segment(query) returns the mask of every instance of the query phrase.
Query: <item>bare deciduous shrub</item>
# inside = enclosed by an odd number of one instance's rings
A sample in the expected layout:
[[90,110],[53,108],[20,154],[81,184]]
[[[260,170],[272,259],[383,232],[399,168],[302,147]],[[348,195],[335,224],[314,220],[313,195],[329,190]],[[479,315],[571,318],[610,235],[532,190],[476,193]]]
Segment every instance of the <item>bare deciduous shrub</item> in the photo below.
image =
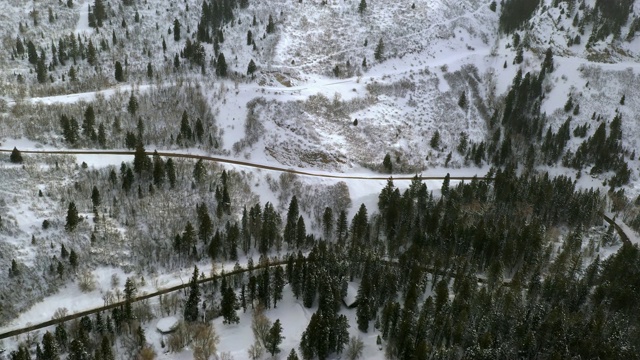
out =
[[68,315],[68,309],[66,308],[62,307],[57,309],[56,310],[51,318],[54,320],[55,320],[63,318]]
[[78,281],[78,285],[81,291],[86,293],[95,290],[96,286],[96,282],[95,277],[92,272],[88,270],[84,270],[79,276]]
[[259,342],[264,346],[266,342],[267,337],[272,324],[270,320],[266,316],[264,313],[264,306],[261,304],[259,304],[254,307],[252,319],[252,323],[251,327],[254,334],[255,340]]
[[138,352],[137,360],[151,360],[156,359],[157,355],[153,347],[149,346],[146,346],[141,349],[139,353]]
[[180,321],[177,326],[175,331],[169,336],[168,341],[168,348],[170,352],[180,352],[188,344],[189,336],[184,322]]
[[196,324],[189,326],[189,330],[191,337],[192,345],[194,353],[194,360],[207,360],[214,356],[219,342],[219,337],[214,327],[210,322],[205,324]]
[[249,347],[247,351],[248,355],[251,360],[256,360],[260,358],[264,355],[264,348],[260,343],[260,342],[256,340],[256,342]]

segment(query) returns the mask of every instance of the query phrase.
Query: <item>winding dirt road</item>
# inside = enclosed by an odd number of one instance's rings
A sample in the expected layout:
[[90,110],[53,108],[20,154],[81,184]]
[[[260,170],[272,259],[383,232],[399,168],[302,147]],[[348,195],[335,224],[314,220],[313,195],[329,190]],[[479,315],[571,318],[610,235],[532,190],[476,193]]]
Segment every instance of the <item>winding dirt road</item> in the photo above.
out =
[[[201,159],[204,161],[208,161],[242,166],[259,169],[269,170],[294,174],[304,176],[323,178],[340,179],[371,180],[386,180],[392,176],[394,180],[413,180],[416,175],[402,175],[395,176],[392,174],[384,176],[368,176],[360,175],[334,174],[306,171],[278,166],[261,164],[238,160],[220,157],[203,155],[158,151],[158,155],[165,157],[192,159]],[[23,154],[42,154],[65,155],[135,155],[134,151],[110,150],[23,150],[17,149]],[[481,176],[476,177],[454,176],[450,176],[450,180],[471,180],[475,178],[483,180],[492,180]],[[443,180],[445,176],[427,176],[417,175],[421,180]],[[0,149],[0,152],[9,153],[13,150],[7,149]],[[146,154],[150,156],[154,153],[147,151]]]

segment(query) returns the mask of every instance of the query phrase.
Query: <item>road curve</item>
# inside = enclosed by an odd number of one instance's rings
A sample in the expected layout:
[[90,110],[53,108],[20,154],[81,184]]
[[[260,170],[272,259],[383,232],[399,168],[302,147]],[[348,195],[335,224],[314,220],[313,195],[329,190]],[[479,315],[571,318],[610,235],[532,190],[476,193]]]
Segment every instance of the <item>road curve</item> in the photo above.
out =
[[[391,176],[395,180],[412,180],[417,176],[422,180],[444,180],[444,176],[401,175],[397,176],[390,175],[386,176],[364,176],[360,175],[332,174],[318,173],[287,168],[279,166],[267,165],[238,160],[206,155],[200,155],[158,151],[158,155],[165,157],[192,159],[200,159],[207,161],[236,165],[260,169],[276,171],[311,177],[338,179],[369,180],[387,180]],[[65,155],[135,155],[135,151],[109,150],[19,150],[23,154],[42,154]],[[478,177],[450,176],[450,180],[471,180],[475,179],[482,180],[493,180],[489,178]],[[0,149],[0,152],[9,153],[13,150],[7,149]],[[151,156],[155,153],[147,151],[146,154]]]

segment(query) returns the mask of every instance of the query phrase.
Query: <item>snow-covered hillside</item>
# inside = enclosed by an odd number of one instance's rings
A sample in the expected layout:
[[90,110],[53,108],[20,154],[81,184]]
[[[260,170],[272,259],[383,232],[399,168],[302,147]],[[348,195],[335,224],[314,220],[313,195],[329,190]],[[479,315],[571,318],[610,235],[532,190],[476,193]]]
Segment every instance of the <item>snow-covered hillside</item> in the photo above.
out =
[[[516,173],[566,175],[580,189],[597,188],[605,199],[602,211],[619,220],[633,243],[639,242],[640,216],[640,25],[640,0],[633,1],[628,21],[620,26],[620,34],[590,39],[603,25],[593,18],[598,0],[572,1],[542,0],[529,19],[508,34],[500,31],[501,2],[488,0],[432,0],[398,1],[362,0],[249,0],[247,6],[238,6],[212,35],[215,40],[202,43],[203,0],[165,1],[105,0],[107,17],[102,27],[90,28],[96,0],[33,2],[6,0],[0,13],[0,147],[4,149],[141,149],[210,155],[325,174],[344,173],[365,177],[422,174],[428,176],[485,176],[491,167],[517,169]],[[0,274],[0,283],[20,287],[20,291],[0,295],[1,332],[50,318],[59,306],[74,312],[101,305],[116,288],[109,276],[135,278],[142,292],[186,282],[194,263],[209,274],[216,268],[234,269],[233,255],[242,266],[259,253],[257,243],[237,244],[241,221],[254,215],[259,221],[270,204],[280,218],[272,220],[284,231],[292,196],[300,203],[294,226],[308,250],[326,234],[327,208],[333,225],[342,212],[350,229],[362,203],[373,223],[384,224],[379,195],[387,181],[309,177],[239,165],[205,163],[204,175],[198,175],[196,160],[175,161],[176,188],[164,176],[165,159],[151,158],[147,167],[131,163],[133,156],[61,156],[27,155],[23,164],[0,163],[0,269],[10,269],[15,261],[20,277],[11,272]],[[595,171],[593,161],[575,166],[571,159],[602,125],[609,135],[614,117],[621,118],[621,137],[607,140],[616,151],[612,157],[628,166],[629,182],[610,185],[618,170]],[[300,345],[300,337],[318,306],[305,308],[286,285],[283,303],[266,314],[272,321],[279,317],[285,329],[281,358]],[[524,76],[534,84],[542,71],[541,94],[518,110],[525,119],[531,108],[542,125],[529,139],[508,131],[504,113],[509,101],[526,103],[527,91],[515,94]],[[213,322],[220,335],[220,349],[242,360],[253,342],[248,311],[237,325],[222,324],[221,317]],[[225,240],[230,232],[238,236],[222,249],[210,248],[206,238],[179,254],[180,238],[202,223],[202,208],[212,212],[211,224]],[[587,229],[581,244],[588,259],[612,256],[622,245],[600,224]],[[365,359],[384,359],[383,345],[376,344],[378,332],[359,332],[355,310],[342,308],[350,323],[349,334],[363,339]],[[572,229],[561,226],[545,229],[545,262],[562,252]],[[191,358],[192,348],[175,354],[161,353],[165,338],[155,331],[155,319],[144,324],[148,341],[165,359]],[[570,127],[557,159],[547,160],[542,149],[545,139],[555,139],[566,124]],[[64,229],[69,202],[76,203],[83,219],[76,234]],[[426,181],[430,206],[438,202],[442,180]],[[64,246],[77,252],[82,262],[78,269],[62,256]],[[501,264],[476,270],[484,280],[490,271],[513,277]],[[281,243],[269,249],[269,256],[280,256],[298,249]],[[381,249],[383,224],[367,232]],[[474,217],[486,209],[475,203],[461,206]],[[93,278],[94,290],[80,292],[81,278]],[[94,186],[102,192],[102,203],[96,207],[91,197]],[[411,180],[395,182],[404,199]],[[132,189],[125,187],[128,171],[137,181]],[[14,350],[22,338],[6,340],[7,349]],[[188,44],[205,54],[197,61]],[[533,206],[523,206],[523,217],[531,216]],[[430,289],[420,294],[421,302],[431,294]],[[544,67],[550,53],[553,69]],[[155,311],[162,313],[159,302],[152,301]],[[226,260],[222,266],[209,258]],[[581,269],[589,265],[579,257]],[[182,36],[175,36],[178,22]]]

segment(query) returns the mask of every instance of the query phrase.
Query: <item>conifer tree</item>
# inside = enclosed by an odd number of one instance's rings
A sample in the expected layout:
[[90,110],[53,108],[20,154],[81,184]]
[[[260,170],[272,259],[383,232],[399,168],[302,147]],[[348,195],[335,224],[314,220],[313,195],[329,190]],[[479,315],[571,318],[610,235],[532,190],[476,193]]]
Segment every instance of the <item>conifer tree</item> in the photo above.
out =
[[348,222],[347,218],[346,213],[343,209],[339,215],[337,220],[336,229],[336,238],[339,244],[344,244],[346,237],[347,239]]
[[121,82],[125,81],[124,80],[124,74],[122,66],[123,65],[119,62],[121,61],[116,61],[115,64],[115,77],[116,81]]
[[36,65],[38,61],[38,56],[37,51],[35,46],[31,40],[30,39],[27,43],[27,48],[28,60],[32,65]]
[[257,67],[253,59],[251,59],[248,65],[247,74],[253,76],[255,72],[257,69]]
[[19,151],[15,146],[10,155],[10,162],[15,163],[21,163],[23,162],[23,158],[20,151]]
[[202,184],[204,180],[206,173],[206,169],[204,165],[204,163],[202,159],[198,159],[194,167],[193,174],[194,179],[197,185],[198,184]]
[[95,66],[97,63],[97,51],[91,40],[90,39],[87,48],[87,57],[86,55],[87,60],[90,65]]
[[366,11],[367,5],[366,0],[361,0],[359,4],[358,9],[359,13],[362,14]]
[[392,173],[393,166],[392,164],[391,157],[389,153],[387,153],[384,158],[382,163],[383,167],[387,173]]
[[165,164],[162,158],[161,158],[158,153],[155,149],[153,156],[153,179],[154,185],[158,187],[162,185],[164,181],[166,174]]
[[133,116],[134,115],[135,115],[138,109],[138,101],[132,90],[127,107],[128,112]]
[[84,116],[84,120],[82,125],[83,133],[87,138],[96,139],[95,124],[95,113],[92,105],[89,105],[85,111]]
[[273,356],[281,351],[279,347],[283,340],[285,336],[282,336],[282,326],[278,318],[274,323],[270,329],[267,337],[265,346],[268,352]]
[[103,23],[103,22],[107,17],[107,13],[104,4],[102,0],[95,0],[95,2],[93,8],[93,15],[95,19],[96,25],[98,27],[102,27]]
[[329,241],[332,240],[333,227],[334,223],[333,211],[330,206],[329,208],[328,205],[324,210],[322,219],[323,229],[323,235],[325,239]]
[[269,17],[268,22],[266,29],[266,33],[268,34],[272,34],[271,33],[275,32],[275,26],[272,15],[270,13]]
[[69,255],[69,262],[74,271],[76,271],[79,264],[78,261],[78,257],[75,251],[75,250],[72,249]]
[[226,77],[227,75],[227,66],[224,54],[220,53],[217,59],[216,66],[216,75],[220,76],[221,77]]
[[385,46],[382,38],[380,38],[378,43],[376,47],[374,52],[374,56],[375,60],[380,61],[383,59]]
[[125,301],[124,308],[124,312],[123,316],[125,321],[133,320],[133,315],[132,302],[135,297],[137,290],[135,284],[131,278],[127,278],[125,282],[124,291]]
[[284,271],[281,266],[276,266],[274,272],[274,277],[272,283],[272,290],[271,290],[273,301],[273,305],[275,309],[277,306],[277,301],[282,300],[282,294],[285,283]]
[[59,360],[59,352],[58,345],[52,333],[48,331],[43,335],[42,344],[42,359],[51,360]]
[[97,137],[98,143],[101,148],[105,148],[106,146],[106,131],[105,127],[103,123],[100,123],[99,127],[98,128],[98,132]]
[[226,324],[239,323],[239,318],[237,314],[235,309],[237,301],[236,296],[234,291],[232,287],[227,287],[223,290],[223,294],[221,304],[221,312],[224,318],[223,323]]
[[174,163],[172,159],[173,158],[169,158],[166,163],[166,170],[167,178],[169,181],[170,186],[172,189],[175,188],[176,183],[177,179],[176,176]]
[[440,144],[440,135],[439,130],[436,130],[432,137],[430,141],[430,147],[437,150],[439,148]]
[[67,347],[68,343],[68,336],[66,328],[64,324],[65,323],[61,323],[57,325],[56,324],[55,333],[55,337],[56,343],[60,348],[64,350]]
[[190,288],[189,296],[185,305],[184,313],[184,317],[185,321],[192,322],[197,321],[199,317],[198,312],[198,305],[200,301],[200,291],[198,283],[198,269],[195,265],[193,275],[191,279],[189,288]]
[[299,208],[296,195],[291,198],[288,209],[287,216],[287,221],[285,225],[283,237],[285,242],[290,246],[296,243],[296,239],[297,235],[296,233],[297,227],[297,222],[299,215]]
[[76,206],[74,202],[70,202],[68,208],[66,219],[65,231],[66,230],[70,232],[73,232],[77,226],[80,220],[78,214],[78,212]]
[[181,37],[181,25],[177,18],[176,20],[175,18],[173,25],[173,32],[175,42],[180,41]]
[[48,78],[47,75],[47,67],[45,63],[45,59],[41,57],[37,60],[36,67],[36,75],[38,83],[42,84],[46,83]]
[[95,185],[92,190],[92,193],[91,198],[94,211],[101,205],[101,198],[100,193],[97,187]]
[[296,349],[291,349],[291,351],[288,356],[287,359],[288,360],[299,360],[299,358],[295,350]]

